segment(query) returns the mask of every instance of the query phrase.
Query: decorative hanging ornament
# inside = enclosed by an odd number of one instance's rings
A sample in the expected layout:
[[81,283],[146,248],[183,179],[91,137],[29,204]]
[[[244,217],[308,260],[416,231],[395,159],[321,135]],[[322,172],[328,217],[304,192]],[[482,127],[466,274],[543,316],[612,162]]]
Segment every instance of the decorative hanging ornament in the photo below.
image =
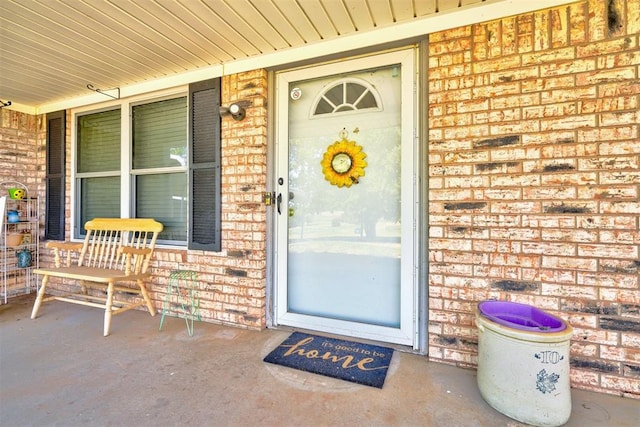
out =
[[17,260],[17,267],[20,268],[27,268],[31,266],[32,264],[32,254],[30,250],[25,248],[25,249],[16,252]]
[[344,129],[339,133],[340,139],[329,146],[323,156],[321,163],[322,169],[325,179],[333,185],[340,187],[352,187],[350,185],[359,183],[359,178],[365,175],[364,168],[368,165],[365,159],[368,156],[362,150],[362,146],[358,145],[353,141],[348,140],[348,132]]

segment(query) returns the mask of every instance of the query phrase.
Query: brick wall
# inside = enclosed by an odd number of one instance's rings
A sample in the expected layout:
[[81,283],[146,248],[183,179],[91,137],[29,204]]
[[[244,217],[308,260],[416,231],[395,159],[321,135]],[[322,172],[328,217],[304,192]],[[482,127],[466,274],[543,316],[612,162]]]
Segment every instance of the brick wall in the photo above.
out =
[[429,39],[429,71],[426,77],[429,93],[429,326],[429,359],[466,366],[477,365],[477,331],[473,321],[476,302],[491,298],[532,304],[567,319],[576,330],[571,343],[572,386],[640,399],[640,142],[639,138],[640,64],[640,1],[591,1],[433,34]]
[[43,180],[44,176],[46,123],[44,115],[35,116],[2,108],[0,112],[0,182],[11,181],[17,181],[26,185],[30,196],[43,196],[45,188]]

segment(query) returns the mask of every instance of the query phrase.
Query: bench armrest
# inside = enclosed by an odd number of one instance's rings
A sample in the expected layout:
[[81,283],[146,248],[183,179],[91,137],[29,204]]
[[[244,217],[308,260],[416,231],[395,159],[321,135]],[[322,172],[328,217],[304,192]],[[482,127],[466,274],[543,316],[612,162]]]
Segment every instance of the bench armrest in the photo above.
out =
[[137,248],[125,246],[123,247],[118,248],[118,253],[121,254],[142,255],[146,255],[151,253],[153,249],[147,248]]
[[138,248],[132,247],[124,246],[118,248],[118,255],[124,255],[125,267],[125,274],[129,275],[133,272],[137,275],[143,268],[145,257],[150,255],[154,250],[150,248]]
[[79,254],[84,244],[80,242],[72,242],[64,241],[66,242],[56,241],[50,241],[46,243],[45,247],[53,249],[54,253],[55,260],[55,264],[56,268],[61,267],[61,255],[65,255],[65,261],[66,267],[71,267],[71,256],[74,252]]

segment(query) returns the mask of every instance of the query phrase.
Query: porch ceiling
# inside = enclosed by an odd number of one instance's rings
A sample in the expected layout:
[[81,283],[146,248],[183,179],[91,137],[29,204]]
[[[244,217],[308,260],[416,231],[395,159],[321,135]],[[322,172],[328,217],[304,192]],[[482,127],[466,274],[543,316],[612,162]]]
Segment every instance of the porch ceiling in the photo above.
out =
[[[314,46],[357,34],[373,35],[379,31],[437,16],[447,19],[451,12],[498,3],[513,4],[513,0],[1,0],[0,8],[0,101],[14,103],[12,108],[42,112],[67,104],[70,99],[95,95],[86,88],[88,84],[103,90],[149,84],[160,79],[172,79],[189,73],[194,81],[199,75],[218,76],[225,73],[225,66],[270,54],[291,52],[289,63],[297,59],[296,48]],[[563,1],[532,1],[542,7]]]

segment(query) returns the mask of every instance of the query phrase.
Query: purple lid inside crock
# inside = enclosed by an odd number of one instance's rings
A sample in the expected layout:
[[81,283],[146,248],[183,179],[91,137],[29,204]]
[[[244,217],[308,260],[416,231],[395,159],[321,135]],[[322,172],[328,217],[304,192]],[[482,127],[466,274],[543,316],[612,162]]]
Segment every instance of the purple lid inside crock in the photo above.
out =
[[478,306],[479,311],[482,316],[504,326],[519,330],[538,332],[559,332],[566,329],[566,323],[560,319],[533,306],[518,303],[502,301],[491,301],[480,302]]

